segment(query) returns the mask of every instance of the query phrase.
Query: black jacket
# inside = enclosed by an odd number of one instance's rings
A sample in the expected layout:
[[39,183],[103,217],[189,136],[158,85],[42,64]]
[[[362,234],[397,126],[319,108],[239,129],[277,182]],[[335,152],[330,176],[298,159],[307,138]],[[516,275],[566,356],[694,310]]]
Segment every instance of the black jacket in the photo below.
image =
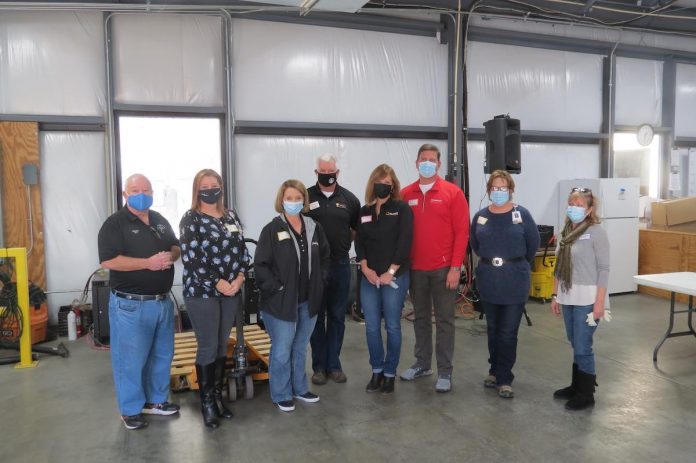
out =
[[[254,268],[257,284],[260,291],[259,308],[277,319],[296,322],[297,316],[299,273],[299,247],[283,215],[275,218],[263,228],[257,244],[254,259]],[[324,286],[327,282],[330,262],[330,248],[322,227],[311,218],[303,216],[309,249],[309,313],[311,317],[317,314],[321,305]]]

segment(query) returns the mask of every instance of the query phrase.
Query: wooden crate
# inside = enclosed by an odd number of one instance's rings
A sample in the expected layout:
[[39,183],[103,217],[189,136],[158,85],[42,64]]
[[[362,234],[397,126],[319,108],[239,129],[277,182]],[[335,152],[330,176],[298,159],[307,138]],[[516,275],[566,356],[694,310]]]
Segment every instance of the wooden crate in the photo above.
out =
[[[175,333],[175,350],[170,372],[170,386],[173,391],[188,389],[197,390],[198,386],[195,368],[195,361],[197,349],[197,341],[193,332]],[[245,325],[244,330],[245,343],[249,351],[248,360],[250,364],[255,363],[261,367],[261,371],[252,375],[255,380],[268,380],[268,367],[271,342],[268,333],[257,325]],[[233,369],[234,363],[232,356],[236,342],[236,332],[234,328],[230,335],[227,352],[228,361],[226,366]]]

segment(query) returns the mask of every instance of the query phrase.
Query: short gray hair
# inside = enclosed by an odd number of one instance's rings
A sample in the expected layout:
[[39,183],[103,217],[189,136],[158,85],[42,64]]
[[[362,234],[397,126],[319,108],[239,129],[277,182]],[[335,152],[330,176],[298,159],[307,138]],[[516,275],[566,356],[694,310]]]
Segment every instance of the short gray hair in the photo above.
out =
[[338,167],[337,159],[336,156],[330,153],[324,153],[317,158],[316,162],[317,168],[320,162],[333,162]]

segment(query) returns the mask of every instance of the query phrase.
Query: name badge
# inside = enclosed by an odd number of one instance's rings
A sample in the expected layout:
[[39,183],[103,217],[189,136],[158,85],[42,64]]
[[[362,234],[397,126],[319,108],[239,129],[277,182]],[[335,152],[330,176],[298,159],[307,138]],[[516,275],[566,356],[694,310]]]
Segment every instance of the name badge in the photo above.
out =
[[487,217],[479,216],[477,220],[477,224],[481,225],[485,225],[487,223],[488,219],[486,218]]
[[309,209],[312,210],[316,209],[320,207],[320,205],[318,201],[315,201],[309,204]]
[[282,241],[288,239],[290,239],[290,236],[288,232],[286,231],[281,231],[277,233],[277,235],[278,241]]
[[520,224],[522,223],[522,219],[521,214],[519,211],[513,211],[512,214],[512,223],[515,224]]
[[589,240],[591,236],[589,233],[587,233],[582,235],[577,239],[580,240]]
[[411,206],[417,206],[418,204],[418,199],[412,199],[408,201],[408,205]]
[[239,232],[237,225],[233,224],[226,224],[225,226],[228,232],[232,233]]
[[372,222],[372,216],[361,216],[361,223],[365,223]]

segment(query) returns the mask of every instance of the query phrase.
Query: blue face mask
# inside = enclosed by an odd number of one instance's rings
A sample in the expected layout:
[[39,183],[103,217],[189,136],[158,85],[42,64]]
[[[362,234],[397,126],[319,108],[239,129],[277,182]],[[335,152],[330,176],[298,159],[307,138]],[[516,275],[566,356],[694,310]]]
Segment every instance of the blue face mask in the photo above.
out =
[[435,162],[427,161],[421,161],[418,165],[419,174],[425,178],[429,178],[433,177],[436,173],[437,169],[437,165]]
[[302,201],[298,202],[287,201],[283,201],[283,206],[285,213],[291,216],[295,216],[299,214],[302,210],[304,206],[304,204]]
[[133,195],[128,195],[127,200],[127,204],[134,209],[140,211],[144,211],[148,209],[152,206],[153,202],[153,196],[143,193]]
[[566,213],[568,217],[572,222],[576,224],[581,223],[585,219],[586,213],[586,208],[577,206],[568,206]]
[[497,206],[501,206],[508,202],[509,200],[509,192],[505,191],[492,191],[490,194],[490,198],[493,203]]

